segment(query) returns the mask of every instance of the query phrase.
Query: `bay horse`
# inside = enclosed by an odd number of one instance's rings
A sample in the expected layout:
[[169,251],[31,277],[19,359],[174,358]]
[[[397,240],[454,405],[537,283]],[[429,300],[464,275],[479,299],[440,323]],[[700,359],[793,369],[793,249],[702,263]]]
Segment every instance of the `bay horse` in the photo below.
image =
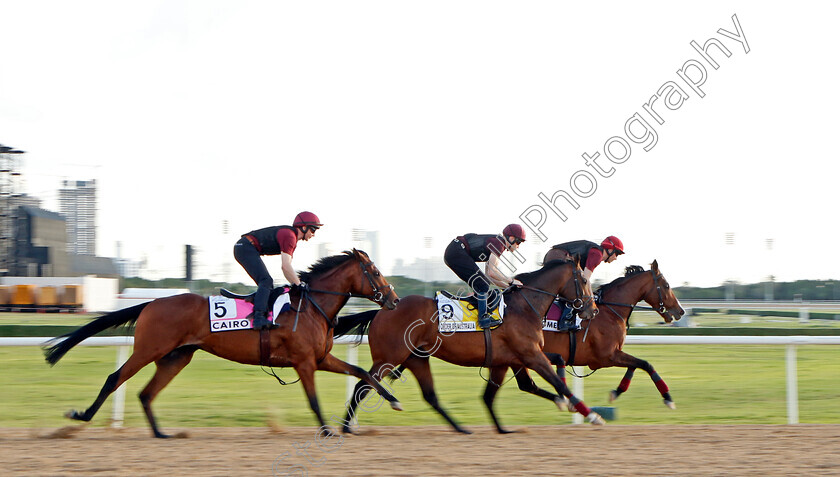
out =
[[[437,300],[418,295],[411,295],[403,298],[395,309],[367,313],[362,326],[369,326],[368,338],[373,364],[369,372],[376,379],[380,380],[400,365],[410,369],[418,381],[424,398],[457,432],[470,433],[455,422],[440,405],[435,392],[429,362],[431,356],[460,366],[477,367],[486,366],[485,341],[482,333],[472,332],[441,333],[438,328]],[[533,369],[553,385],[558,393],[569,398],[579,411],[595,424],[603,424],[603,419],[574,397],[552,368],[551,363],[543,352],[542,320],[557,295],[574,302],[582,316],[593,317],[596,313],[590,285],[582,276],[580,268],[576,262],[556,260],[546,263],[540,270],[516,276],[524,285],[520,288],[511,288],[503,294],[506,306],[503,324],[491,332],[491,366],[519,366]],[[361,381],[355,387],[342,428],[343,433],[354,433],[350,425],[357,406],[372,388]]]
[[[572,333],[566,332],[544,331],[545,340],[544,353],[560,355],[557,371],[565,382],[565,365],[589,366],[592,370],[608,367],[625,367],[627,371],[617,388],[610,393],[610,403],[628,389],[635,370],[641,368],[647,372],[662,396],[666,406],[673,409],[675,405],[670,395],[668,387],[649,362],[635,357],[622,351],[631,314],[638,302],[645,301],[668,323],[681,318],[685,312],[659,268],[655,259],[649,272],[638,266],[626,267],[624,276],[600,287],[596,293],[599,312],[596,318],[582,324],[582,330]],[[493,410],[493,402],[507,371],[507,366],[496,366],[491,369],[489,382],[485,390],[483,400],[499,432],[503,432]],[[512,367],[520,389],[556,402],[558,396],[539,388],[523,366]]]
[[[170,437],[161,432],[151,409],[151,401],[191,360],[196,350],[200,349],[225,359],[245,364],[261,365],[261,331],[251,329],[220,332],[211,332],[208,299],[196,294],[183,294],[159,299],[104,315],[72,332],[52,340],[45,349],[46,360],[53,366],[68,351],[83,340],[106,329],[136,323],[133,353],[119,369],[109,376],[93,404],[84,412],[72,410],[65,415],[72,420],[90,421],[109,395],[149,363],[156,363],[156,373],[138,396],[155,438]],[[334,336],[333,329],[337,314],[351,296],[363,297],[392,310],[399,300],[394,290],[365,252],[354,249],[339,255],[323,258],[298,276],[311,287],[309,291],[292,290],[291,302],[300,307],[279,314],[275,321],[280,327],[266,331],[270,348],[266,364],[275,367],[293,367],[299,376],[310,405],[322,428],[329,432],[321,415],[315,388],[314,371],[321,370],[356,376],[371,385],[397,410],[401,410],[401,404],[363,369],[345,362],[330,354]]]

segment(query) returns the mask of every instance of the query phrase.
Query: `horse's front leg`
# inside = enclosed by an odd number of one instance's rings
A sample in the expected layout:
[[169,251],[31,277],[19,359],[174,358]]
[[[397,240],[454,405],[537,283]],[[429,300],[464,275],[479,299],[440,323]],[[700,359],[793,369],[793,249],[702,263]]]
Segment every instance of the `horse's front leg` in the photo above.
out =
[[513,369],[518,386],[520,390],[543,398],[554,402],[561,411],[569,411],[568,400],[565,396],[557,395],[541,388],[535,383],[528,372],[527,368],[521,368],[513,367]]
[[316,392],[315,380],[314,373],[316,369],[316,363],[312,360],[307,360],[296,365],[295,369],[298,374],[311,408],[317,419],[320,425],[320,429],[326,430],[327,434],[332,434],[326,425],[321,414],[320,408]]
[[677,409],[669,392],[668,386],[658,374],[650,363],[644,360],[637,358],[622,351],[617,351],[613,357],[613,362],[612,366],[624,367],[628,368],[617,389],[610,392],[610,403],[616,399],[629,388],[635,369],[639,368],[645,370],[649,375],[662,396],[664,404],[671,409]]
[[341,374],[348,374],[357,377],[366,383],[379,393],[382,397],[386,399],[394,410],[402,411],[403,409],[399,401],[375,379],[365,370],[357,366],[345,362],[337,358],[329,353],[318,365],[318,369]]
[[553,386],[560,395],[567,397],[572,405],[579,413],[587,418],[592,424],[601,425],[605,423],[602,417],[588,408],[584,402],[575,397],[552,368],[548,358],[541,352],[538,349],[533,352],[520,357],[525,365],[536,372]]
[[511,433],[517,431],[509,431],[501,427],[501,426],[493,409],[493,402],[498,391],[504,382],[504,377],[508,369],[508,366],[496,366],[490,368],[490,378],[484,391],[483,399],[492,420],[497,429],[497,433],[504,434]]

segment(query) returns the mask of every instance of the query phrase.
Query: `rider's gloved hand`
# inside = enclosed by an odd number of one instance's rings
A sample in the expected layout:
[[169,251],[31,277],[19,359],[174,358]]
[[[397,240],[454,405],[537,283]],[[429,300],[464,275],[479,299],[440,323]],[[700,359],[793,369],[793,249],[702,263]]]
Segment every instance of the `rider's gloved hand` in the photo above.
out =
[[306,282],[302,281],[298,284],[294,285],[292,285],[292,289],[296,289],[301,292],[305,291],[309,291],[309,286]]

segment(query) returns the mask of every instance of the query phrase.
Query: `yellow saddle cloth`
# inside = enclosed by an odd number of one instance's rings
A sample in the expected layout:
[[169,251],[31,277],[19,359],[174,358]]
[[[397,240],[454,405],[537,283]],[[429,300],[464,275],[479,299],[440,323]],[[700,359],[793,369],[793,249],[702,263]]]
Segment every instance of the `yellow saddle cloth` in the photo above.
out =
[[[467,298],[458,298],[446,292],[438,291],[435,296],[438,308],[438,326],[440,332],[445,333],[475,331],[482,331],[483,329],[478,326],[478,315],[477,310],[473,303]],[[503,319],[505,306],[503,297],[502,296],[497,307],[490,312],[491,316],[497,320]]]

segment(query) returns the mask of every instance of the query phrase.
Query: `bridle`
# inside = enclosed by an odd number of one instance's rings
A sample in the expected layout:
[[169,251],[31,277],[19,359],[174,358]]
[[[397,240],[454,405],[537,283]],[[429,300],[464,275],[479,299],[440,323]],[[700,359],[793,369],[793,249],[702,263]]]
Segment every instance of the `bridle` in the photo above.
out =
[[[327,290],[304,288],[301,292],[301,300],[305,297],[319,312],[327,321],[330,327],[336,326],[336,318],[330,318],[324,310],[319,305],[311,295],[313,293],[317,293],[356,298],[364,298],[372,301],[380,305],[384,305],[388,294],[394,290],[393,285],[389,284],[381,289],[377,286],[373,277],[369,269],[374,265],[373,261],[363,262],[360,256],[354,256],[358,261],[362,270],[363,275],[367,278],[372,290],[372,294],[361,294],[346,292],[338,292]],[[299,304],[292,332],[296,331],[297,324],[300,311],[300,301]],[[386,293],[382,292],[386,289]]]
[[369,270],[374,264],[372,260],[364,264],[360,259],[359,261],[363,274],[367,278],[373,292],[373,295],[348,294],[352,297],[366,298],[380,305],[384,305],[386,296],[391,293],[394,289],[393,285],[389,284],[382,288],[388,292],[384,294],[377,286]]
[[656,287],[659,303],[657,311],[660,313],[665,313],[667,310],[664,303],[661,287],[659,284],[658,279],[662,277],[662,275],[656,273],[652,268],[650,271],[652,275],[654,284]]
[[[610,308],[613,306],[621,306],[631,308],[631,313],[636,308],[644,310],[655,311],[659,313],[667,313],[667,308],[664,303],[663,295],[659,279],[663,278],[662,274],[657,274],[652,268],[650,271],[653,281],[653,285],[656,287],[658,299],[658,307],[656,308],[644,306],[639,306],[635,304],[613,303],[603,301],[599,295],[597,303],[599,305],[605,305]],[[612,311],[618,316],[621,316],[613,309]],[[628,322],[629,320],[629,314],[628,316]]]
[[[579,268],[576,267],[573,271],[573,277],[575,288],[575,300],[569,301],[563,297],[558,293],[556,294],[530,286],[522,285],[521,288],[552,296],[554,300],[562,300],[569,303],[573,309],[578,310],[582,309],[595,299],[593,295],[584,295],[582,290],[581,277],[582,273]],[[540,314],[527,298],[523,295],[522,295],[533,311],[538,315]],[[595,310],[595,314],[597,314],[597,307]]]

